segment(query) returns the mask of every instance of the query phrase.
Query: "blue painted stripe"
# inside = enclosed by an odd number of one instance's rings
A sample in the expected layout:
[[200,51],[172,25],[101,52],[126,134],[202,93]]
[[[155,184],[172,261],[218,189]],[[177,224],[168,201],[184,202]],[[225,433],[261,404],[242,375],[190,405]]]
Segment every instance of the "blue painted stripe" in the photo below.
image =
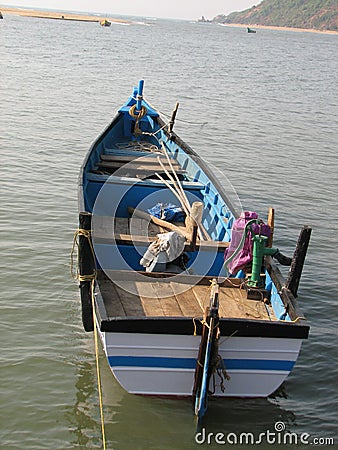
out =
[[[110,367],[117,367],[121,366],[128,367],[153,367],[164,368],[187,369],[195,369],[196,365],[196,359],[192,358],[177,358],[163,357],[129,356],[110,356],[108,359]],[[268,370],[291,371],[295,363],[294,361],[274,360],[239,359],[225,359],[224,362],[227,370],[235,369],[252,370]]]

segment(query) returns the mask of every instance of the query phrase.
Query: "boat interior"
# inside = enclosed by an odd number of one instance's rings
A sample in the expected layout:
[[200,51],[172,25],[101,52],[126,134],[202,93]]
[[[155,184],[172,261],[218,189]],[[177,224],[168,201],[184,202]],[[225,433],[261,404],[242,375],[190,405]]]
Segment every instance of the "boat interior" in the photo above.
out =
[[[175,181],[180,183],[190,203],[201,200],[204,204],[202,224],[207,229],[211,240],[220,241],[229,241],[231,237],[231,229],[234,218],[232,212],[219,193],[222,187],[214,185],[207,173],[208,167],[187,145],[183,150],[184,143],[173,132],[170,139],[164,128],[164,124],[155,112],[152,114],[150,106],[146,116],[140,120],[139,126],[142,130],[142,135],[135,135],[135,123],[129,115],[129,107],[123,107],[117,117],[103,134],[94,144],[90,151],[83,170],[84,176],[82,181],[85,195],[84,210],[92,212],[99,192],[104,184],[113,185],[117,192],[123,190],[123,198],[119,198],[119,205],[115,212],[115,217],[129,217],[128,207],[142,207],[149,208],[159,199],[163,202],[178,203],[177,198],[169,186],[173,184],[169,177],[174,177]],[[201,164],[205,166],[204,170],[201,169]],[[140,203],[145,196],[145,202]],[[123,189],[121,185],[129,187]]]
[[[222,279],[219,292],[220,308],[220,317],[265,320],[274,321],[286,309],[268,273],[264,274],[269,288],[257,298],[248,299],[244,278],[225,281],[224,251],[229,244],[234,216],[233,212],[225,202],[226,196],[219,185],[215,185],[210,169],[199,157],[174,134],[169,137],[161,120],[152,110],[137,124],[128,115],[130,107],[123,107],[108,128],[93,145],[84,164],[79,188],[84,190],[82,210],[91,212],[93,217],[93,242],[97,259],[99,293],[97,297],[103,315],[110,319],[121,317],[202,317],[209,302],[210,278]],[[180,205],[179,200],[182,191],[188,203],[201,202],[204,206],[195,241],[186,240],[182,257],[166,266],[165,270],[158,270],[149,277],[140,261],[159,233],[169,232],[167,228],[153,222],[146,211],[160,203]],[[187,277],[184,283],[167,278],[156,279],[157,271]],[[173,222],[174,228],[184,234],[185,224]],[[122,285],[116,278],[118,273],[128,274]],[[142,136],[135,137],[135,126],[142,128]],[[192,277],[196,277],[196,284],[192,284]],[[142,278],[133,279],[142,273]]]

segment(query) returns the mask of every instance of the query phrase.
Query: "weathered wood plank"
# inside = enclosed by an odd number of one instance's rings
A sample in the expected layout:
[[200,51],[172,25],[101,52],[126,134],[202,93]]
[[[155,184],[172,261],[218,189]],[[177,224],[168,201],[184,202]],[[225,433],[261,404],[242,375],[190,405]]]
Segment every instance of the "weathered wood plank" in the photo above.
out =
[[243,317],[243,312],[240,301],[241,299],[241,290],[236,288],[221,288],[219,292],[219,305],[220,303],[219,313],[220,317],[233,318],[239,318]]
[[173,291],[182,311],[183,316],[188,317],[199,317],[203,316],[203,311],[194,293],[193,289],[185,284],[174,282],[172,282],[171,285]]
[[144,282],[137,282],[135,283],[137,291],[140,297],[141,302],[146,315],[151,317],[154,316],[163,316],[165,315],[160,301],[157,295],[157,291],[153,287],[151,282],[148,283]]
[[174,293],[170,284],[166,283],[156,282],[152,284],[160,303],[165,316],[177,316],[181,317],[183,314],[182,310]]
[[116,290],[114,284],[109,280],[100,280],[99,283],[100,290],[106,310],[107,314],[110,318],[117,317],[126,317],[126,312],[123,305],[122,300],[119,294]]
[[[99,281],[100,289],[107,314],[110,318],[117,317],[164,317],[202,317],[204,312],[210,301],[210,285],[198,285],[192,286],[188,284],[171,281],[172,278],[162,279],[151,279],[143,281],[124,280],[121,285],[117,285],[113,282],[103,273],[99,272]],[[247,299],[246,291],[237,287],[228,287],[220,286],[219,293],[219,316],[225,318],[238,318],[264,320],[277,320],[270,306],[268,312],[264,303],[259,300]]]
[[114,233],[117,234],[129,234],[129,226],[128,219],[124,218],[116,217],[114,221]]
[[[125,163],[133,161],[142,161],[142,163],[147,163],[154,164],[155,161],[156,163],[157,157],[160,157],[162,163],[166,165],[170,165],[169,164],[166,157],[157,153],[149,153],[149,155],[144,155],[136,153],[135,155],[135,153],[131,155],[120,155],[102,154],[100,155],[102,160],[102,161],[123,162]],[[172,162],[173,165],[178,164],[176,160],[172,158],[170,158]]]
[[[137,276],[141,275],[146,276],[150,278],[162,278],[181,283],[191,285],[203,285],[210,286],[210,283],[215,276],[204,276],[192,275],[184,273],[178,274],[174,274],[166,272],[141,272],[137,272]],[[223,287],[226,286],[230,287],[239,288],[241,284],[243,284],[244,280],[239,278],[231,278],[219,277],[217,280],[219,285]],[[127,281],[131,279],[131,272],[128,270],[109,270],[108,273],[111,278],[118,280],[125,280]]]
[[142,304],[139,296],[128,291],[118,286],[114,286],[118,294],[122,304],[125,311],[126,316],[131,316],[142,317],[146,315]]
[[209,286],[207,286],[197,285],[193,287],[193,291],[202,311],[204,312],[206,307],[209,306],[210,302],[210,291]]
[[[150,172],[163,172],[163,169],[159,163],[155,160],[150,162],[138,159],[131,162],[125,163],[106,161],[97,162],[96,166],[100,168],[116,169],[145,172],[145,171]],[[180,168],[179,164],[175,164],[174,167],[176,173],[186,173],[186,171]],[[170,169],[169,165],[164,167]]]
[[[130,219],[118,217],[114,219],[109,216],[94,216],[93,220],[94,236],[95,239],[114,239],[117,241],[123,240],[123,243],[132,244],[134,241],[151,242],[153,239],[147,239],[148,236],[153,237],[160,233],[167,232],[166,227],[185,235],[186,231],[184,223],[179,222],[171,223],[155,218],[157,224],[150,220],[153,216],[143,211],[135,210],[135,212]],[[196,247],[205,250],[222,252],[229,244],[225,242],[209,241],[201,241],[197,240]],[[185,247],[185,251],[189,249],[188,242]],[[130,213],[134,212],[134,208],[130,208]],[[143,217],[137,217],[136,214],[139,215]]]

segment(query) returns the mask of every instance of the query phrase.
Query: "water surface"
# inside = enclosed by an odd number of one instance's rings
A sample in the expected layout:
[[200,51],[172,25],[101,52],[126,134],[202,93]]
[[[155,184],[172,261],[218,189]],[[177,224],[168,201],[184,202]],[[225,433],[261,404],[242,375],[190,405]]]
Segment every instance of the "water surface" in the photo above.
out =
[[[313,226],[313,234],[299,294],[299,302],[311,326],[310,338],[305,342],[294,370],[277,394],[269,399],[211,401],[205,425],[209,432],[261,432],[274,429],[275,422],[283,421],[290,432],[308,433],[313,437],[337,437],[337,328],[335,322],[337,298],[337,190],[337,36],[331,35],[264,30],[248,36],[245,29],[160,20],[130,26],[114,25],[107,29],[94,23],[68,22],[8,16],[0,24],[1,111],[0,116],[1,188],[0,197],[2,264],[1,299],[1,374],[0,447],[4,449],[44,449],[101,448],[100,427],[92,335],[82,330],[78,286],[69,278],[69,255],[77,220],[77,177],[81,163],[91,143],[107,124],[140,78],[145,78],[145,97],[163,113],[170,114],[176,101],[180,102],[176,131],[202,156],[217,167],[234,187],[246,209],[256,210],[264,219],[270,206],[276,209],[275,244],[286,253],[292,253],[301,225],[306,224]],[[199,448],[194,441],[195,424],[190,401],[136,397],[125,393],[114,380],[101,353],[106,428],[108,449],[184,449]]]

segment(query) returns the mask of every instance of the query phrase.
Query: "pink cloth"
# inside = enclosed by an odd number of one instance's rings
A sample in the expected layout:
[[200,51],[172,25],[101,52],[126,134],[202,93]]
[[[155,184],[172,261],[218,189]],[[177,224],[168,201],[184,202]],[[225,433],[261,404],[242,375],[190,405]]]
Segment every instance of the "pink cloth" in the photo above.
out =
[[[250,220],[255,219],[259,220],[257,213],[250,211],[246,211],[241,213],[240,217],[235,220],[232,230],[232,235],[230,245],[228,249],[226,249],[224,257],[226,261],[236,250],[241,240],[245,227]],[[252,260],[253,245],[251,231],[248,231],[243,247],[230,263],[226,265],[228,270],[231,275],[235,275],[240,270],[245,268]],[[253,223],[251,226],[255,235],[261,235],[269,237],[271,233],[271,230],[269,226],[261,221],[258,221],[261,223]]]

